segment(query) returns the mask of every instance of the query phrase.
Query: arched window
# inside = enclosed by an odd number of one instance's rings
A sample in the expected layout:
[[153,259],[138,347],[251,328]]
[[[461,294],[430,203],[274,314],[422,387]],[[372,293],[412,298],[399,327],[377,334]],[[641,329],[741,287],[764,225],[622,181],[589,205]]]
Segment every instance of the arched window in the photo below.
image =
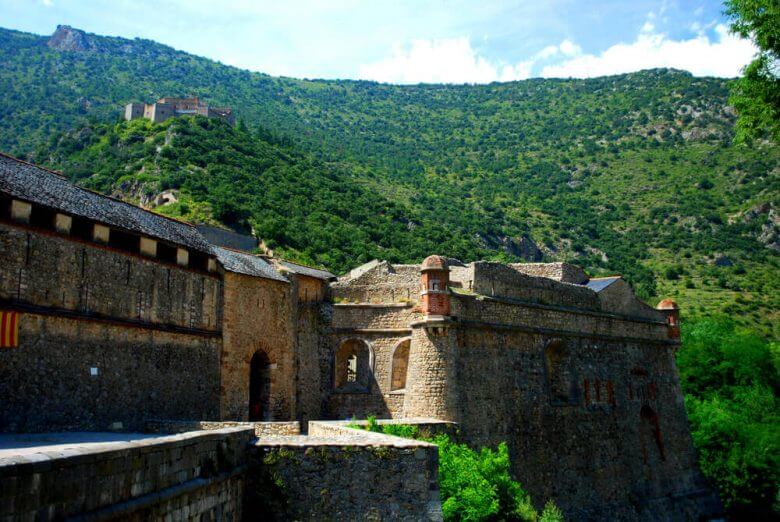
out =
[[644,463],[646,464],[665,460],[665,455],[658,415],[653,409],[646,405],[641,408],[640,415],[640,433]]
[[550,395],[551,404],[556,405],[563,405],[570,404],[573,396],[571,373],[569,366],[569,354],[566,345],[560,340],[554,340],[549,343],[545,349],[545,363],[547,383]]
[[358,339],[350,339],[342,343],[336,352],[335,361],[335,378],[334,382],[336,389],[347,391],[364,391],[368,390],[370,384],[371,368],[372,363],[370,349],[366,342]]
[[393,352],[391,378],[391,391],[402,390],[406,388],[406,382],[410,344],[410,339],[405,339],[398,344]]

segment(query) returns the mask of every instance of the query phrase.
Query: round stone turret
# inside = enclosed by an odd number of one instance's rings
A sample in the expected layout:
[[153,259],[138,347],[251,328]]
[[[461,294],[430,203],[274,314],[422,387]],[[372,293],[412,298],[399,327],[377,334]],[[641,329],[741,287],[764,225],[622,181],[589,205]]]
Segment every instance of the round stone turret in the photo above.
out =
[[421,266],[421,286],[422,310],[426,317],[433,316],[448,316],[450,313],[450,299],[448,290],[449,278],[449,270],[446,259],[437,255],[431,255],[424,260]]
[[679,312],[679,307],[675,300],[667,298],[659,302],[656,309],[665,313],[668,327],[669,338],[674,339],[680,339]]

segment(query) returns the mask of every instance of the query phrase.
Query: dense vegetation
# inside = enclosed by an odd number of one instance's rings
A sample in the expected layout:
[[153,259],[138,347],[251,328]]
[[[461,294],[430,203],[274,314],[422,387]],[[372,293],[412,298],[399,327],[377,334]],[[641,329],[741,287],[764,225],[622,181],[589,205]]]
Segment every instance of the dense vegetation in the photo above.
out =
[[780,138],[780,71],[777,66],[780,61],[780,3],[776,0],[726,0],[726,12],[732,20],[731,29],[742,37],[751,39],[759,51],[753,61],[745,68],[744,76],[735,82],[731,100],[738,112],[737,137],[739,142],[770,136],[776,140]]
[[[395,86],[369,82],[296,80],[243,71],[147,41],[80,35],[75,50],[51,49],[44,37],[0,29],[0,149],[62,170],[81,184],[147,204],[161,191],[177,190],[179,201],[156,209],[174,216],[255,231],[269,247],[284,255],[342,272],[374,257],[403,262],[418,261],[432,251],[469,260],[480,258],[512,260],[537,257],[574,261],[594,275],[621,271],[644,297],[672,296],[680,302],[687,324],[678,360],[696,445],[701,452],[702,466],[734,514],[770,511],[778,491],[778,347],[766,339],[780,336],[780,288],[779,265],[780,149],[770,139],[735,146],[735,112],[728,106],[729,80],[693,77],[681,71],[657,70],[586,80],[537,80],[476,86],[433,85]],[[499,507],[499,512],[518,510],[524,496],[506,482],[500,449],[485,456],[443,443],[453,471],[493,485],[467,502],[468,483],[449,481],[452,514]],[[242,121],[235,129],[216,121],[186,118],[155,125],[144,121],[118,122],[124,103],[164,95],[198,95],[215,104],[234,106]],[[734,104],[745,113],[738,96],[752,94],[739,84]],[[763,111],[755,114],[777,125],[776,113]],[[759,0],[731,1],[731,5],[751,7]],[[721,313],[729,319],[690,320]]]
[[[618,272],[629,278],[644,298],[675,296],[687,317],[725,312],[769,335],[778,336],[779,285],[777,224],[780,153],[775,144],[733,145],[734,116],[727,104],[729,81],[695,77],[679,71],[659,70],[587,80],[537,80],[476,86],[390,86],[370,82],[297,80],[247,72],[179,52],[154,42],[83,35],[81,50],[50,49],[43,37],[0,29],[1,149],[46,163],[116,195],[137,187],[133,175],[151,191],[150,177],[160,173],[158,188],[177,187],[189,194],[182,216],[224,218],[232,225],[256,226],[263,239],[302,259],[340,272],[376,255],[393,261],[416,261],[432,250],[468,260],[483,258],[515,260],[537,256],[578,262],[595,275]],[[99,150],[130,131],[112,127],[126,102],[174,94],[199,95],[213,103],[233,105],[250,132],[221,130],[190,140],[158,153],[154,147],[134,145],[134,166],[119,168],[122,155]],[[266,151],[297,158],[276,166],[273,198],[263,194],[271,175],[254,182],[257,164],[241,174],[240,161],[250,137],[260,138]],[[212,151],[209,173],[224,156],[231,167],[209,176],[200,188],[186,171],[208,149]],[[85,138],[90,147],[89,154],[59,146]],[[162,166],[146,175],[137,168],[145,162]],[[301,160],[306,177],[285,170]],[[99,181],[83,179],[90,168],[101,172]],[[162,131],[145,128],[143,140],[152,139]],[[229,197],[242,212],[223,207]],[[104,142],[90,141],[89,134],[107,136]],[[233,140],[242,143],[235,162]],[[317,215],[308,217],[312,197]],[[298,218],[286,224],[282,218],[289,214]],[[293,180],[307,187],[284,186]],[[326,180],[318,201],[318,184]]]
[[234,129],[224,122],[199,116],[167,120],[161,124],[153,124],[147,120],[87,126],[58,139],[53,146],[42,148],[49,161],[62,167],[76,181],[90,188],[105,192],[116,192],[128,199],[146,202],[162,191],[175,190],[178,201],[157,209],[162,213],[191,221],[221,223],[246,232],[255,230],[267,246],[286,256],[320,264],[339,270],[346,270],[361,262],[376,258],[422,257],[442,244],[450,251],[468,253],[439,223],[427,222],[405,204],[391,201],[353,178],[348,170],[311,158],[242,128]]
[[[507,446],[503,442],[495,450],[487,447],[476,450],[464,444],[458,444],[445,434],[426,437],[421,435],[416,426],[402,425],[379,425],[374,417],[369,417],[366,429],[391,435],[428,441],[438,446],[439,466],[439,483],[444,521],[495,521],[559,522],[563,520],[561,512],[553,502],[548,502],[541,513],[535,509],[530,497],[510,475],[511,465]],[[358,429],[360,425],[356,423],[350,427]]]
[[677,359],[695,446],[698,450],[702,471],[718,488],[722,500],[734,519],[747,519],[753,517],[771,518],[780,512],[780,403],[777,398],[780,387],[780,345],[768,342],[756,333],[740,328],[730,318],[712,318],[684,325],[682,346]]

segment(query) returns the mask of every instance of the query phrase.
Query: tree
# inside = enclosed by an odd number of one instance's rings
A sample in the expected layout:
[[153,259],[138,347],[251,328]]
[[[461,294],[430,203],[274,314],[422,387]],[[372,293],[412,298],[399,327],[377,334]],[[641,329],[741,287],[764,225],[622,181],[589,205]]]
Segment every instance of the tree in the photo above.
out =
[[744,75],[734,85],[730,100],[739,114],[736,137],[738,142],[766,136],[776,139],[780,137],[780,0],[726,0],[726,14],[732,19],[731,30],[742,37],[751,39],[759,49],[757,56],[746,68]]

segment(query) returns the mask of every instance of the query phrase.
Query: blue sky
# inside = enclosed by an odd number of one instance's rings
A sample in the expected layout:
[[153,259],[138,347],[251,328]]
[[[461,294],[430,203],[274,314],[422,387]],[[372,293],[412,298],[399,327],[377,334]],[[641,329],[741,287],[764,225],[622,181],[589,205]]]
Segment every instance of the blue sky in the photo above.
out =
[[524,79],[530,77],[587,77],[665,66],[689,70],[696,75],[735,76],[755,52],[751,44],[728,33],[720,1],[706,0],[470,0],[330,0],[218,0],[0,0],[0,26],[47,35],[59,24],[66,24],[99,34],[152,39],[179,49],[250,70],[301,78],[353,78],[398,83],[436,82],[471,83]]

